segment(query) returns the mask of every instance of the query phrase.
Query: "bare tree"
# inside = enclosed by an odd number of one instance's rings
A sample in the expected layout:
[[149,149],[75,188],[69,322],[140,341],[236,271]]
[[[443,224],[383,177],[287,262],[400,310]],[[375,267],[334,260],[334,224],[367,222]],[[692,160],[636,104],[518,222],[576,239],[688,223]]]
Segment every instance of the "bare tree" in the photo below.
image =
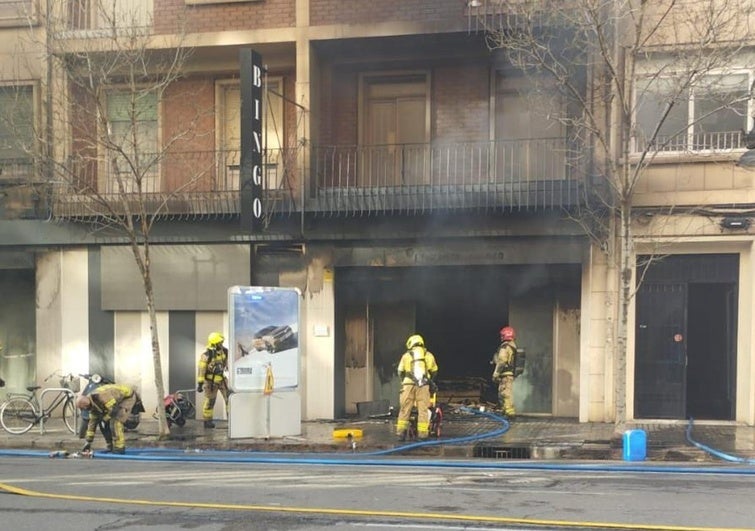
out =
[[[606,301],[613,311],[608,323],[607,347],[614,362],[614,407],[617,426],[626,422],[628,313],[636,288],[634,268],[633,198],[651,163],[666,153],[726,151],[743,146],[748,103],[753,93],[746,74],[736,70],[752,63],[744,58],[753,43],[753,1],[749,0],[481,0],[470,5],[470,22],[485,32],[489,47],[503,58],[502,63],[516,75],[528,78],[527,91],[548,98],[547,119],[559,125],[577,151],[590,154],[593,180],[586,180],[589,197],[583,208],[574,215],[596,246],[605,251],[613,274],[616,300]],[[693,112],[690,102],[697,101]]]
[[[117,3],[112,0],[93,0],[89,2],[50,0],[43,21],[44,32],[34,31],[31,44],[46,52],[47,80],[43,93],[47,119],[36,135],[37,146],[32,152],[47,184],[52,183],[52,203],[60,208],[62,198],[76,206],[76,212],[66,214],[66,219],[89,223],[92,231],[122,238],[129,244],[143,284],[146,310],[149,316],[154,374],[158,407],[162,404],[165,391],[151,270],[150,246],[153,227],[177,200],[194,192],[210,189],[214,165],[212,153],[186,158],[185,153],[197,153],[195,146],[200,136],[211,134],[211,106],[192,105],[193,94],[180,88],[192,53],[181,35],[161,38],[152,34],[149,16],[140,2]],[[158,415],[160,437],[166,437],[170,432],[164,415]],[[168,109],[176,111],[158,131],[158,113],[166,114]]]

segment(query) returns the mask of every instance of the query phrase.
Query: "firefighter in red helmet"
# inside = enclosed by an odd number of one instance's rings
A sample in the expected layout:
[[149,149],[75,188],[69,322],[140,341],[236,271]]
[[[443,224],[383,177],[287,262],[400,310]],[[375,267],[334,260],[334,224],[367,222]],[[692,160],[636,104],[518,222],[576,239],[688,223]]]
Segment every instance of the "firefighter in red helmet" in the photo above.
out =
[[492,375],[492,380],[498,384],[499,401],[503,413],[506,417],[510,418],[515,415],[515,410],[513,400],[513,388],[515,376],[517,348],[515,341],[516,335],[514,328],[510,326],[506,326],[500,329],[500,338],[501,342],[494,358],[495,368]]

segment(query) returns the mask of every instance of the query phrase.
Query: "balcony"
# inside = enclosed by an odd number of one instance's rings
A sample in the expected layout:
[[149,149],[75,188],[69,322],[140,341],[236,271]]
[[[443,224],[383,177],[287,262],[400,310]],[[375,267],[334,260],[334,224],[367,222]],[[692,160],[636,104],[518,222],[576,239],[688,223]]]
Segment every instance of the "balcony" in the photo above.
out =
[[[106,161],[95,158],[70,158],[66,166],[66,179],[54,182],[52,194],[52,217],[61,220],[87,220],[103,216],[107,206],[122,214],[128,205],[132,209],[142,202],[147,211],[157,218],[175,219],[235,216],[240,213],[240,152],[236,150],[172,152],[160,154],[143,154],[140,169],[142,174],[140,194],[132,174],[124,162],[116,160]],[[292,174],[296,154],[291,149],[266,150],[263,159],[263,185],[267,215],[291,214],[296,211],[293,205]]]
[[695,132],[691,131],[673,135],[659,135],[652,145],[640,134],[635,144],[635,153],[645,151],[649,153],[668,154],[680,154],[684,153],[705,155],[730,153],[734,150],[742,150],[748,148],[749,135],[742,131]]
[[36,169],[32,160],[28,158],[8,158],[0,160],[0,219],[35,219],[46,215],[39,194],[40,189],[39,184],[35,179],[37,175]]
[[65,5],[60,7],[62,18],[56,19],[52,29],[57,38],[89,38],[112,37],[114,33],[132,34],[136,32],[146,35],[151,32],[153,9],[152,0],[69,0]]
[[35,174],[33,160],[30,158],[6,158],[0,160],[0,185],[29,184],[33,182]]
[[[490,212],[535,211],[568,208],[583,201],[585,176],[589,157],[586,150],[569,147],[563,138],[469,143],[313,147],[311,153],[311,170],[304,188],[299,177],[300,152],[293,150],[268,150],[263,158],[263,187],[265,215],[269,218],[306,214],[316,216],[419,215],[437,212]],[[191,218],[239,215],[239,151],[167,153],[143,172],[141,190],[149,211],[162,218]],[[130,193],[136,202],[139,197],[129,178],[120,179],[127,186],[117,188],[119,164],[84,159],[68,161],[69,172],[76,177],[69,182],[56,184],[53,191],[52,214],[55,219],[87,219],[101,215],[102,200],[123,210]]]
[[328,215],[421,214],[437,211],[466,211],[473,210],[493,212],[569,208],[582,200],[584,178],[588,162],[585,151],[569,148],[563,138],[550,138],[473,143],[388,145],[361,147],[336,146],[315,148],[313,155],[314,193],[309,209],[315,213]]
[[482,33],[490,31],[499,31],[509,28],[514,28],[527,25],[542,24],[547,19],[548,13],[541,8],[539,4],[533,3],[529,0],[465,0],[466,6],[466,13],[468,20],[468,32],[473,33]]

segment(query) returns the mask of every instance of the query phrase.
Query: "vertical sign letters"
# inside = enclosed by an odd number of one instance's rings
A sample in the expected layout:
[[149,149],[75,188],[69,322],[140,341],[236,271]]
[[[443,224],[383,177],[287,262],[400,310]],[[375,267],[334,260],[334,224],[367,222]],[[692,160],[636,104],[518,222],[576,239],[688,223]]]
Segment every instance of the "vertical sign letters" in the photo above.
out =
[[262,229],[263,201],[263,147],[262,142],[263,108],[263,73],[262,58],[260,54],[250,49],[241,49],[240,54],[241,134],[240,188],[241,225],[243,230],[258,232]]

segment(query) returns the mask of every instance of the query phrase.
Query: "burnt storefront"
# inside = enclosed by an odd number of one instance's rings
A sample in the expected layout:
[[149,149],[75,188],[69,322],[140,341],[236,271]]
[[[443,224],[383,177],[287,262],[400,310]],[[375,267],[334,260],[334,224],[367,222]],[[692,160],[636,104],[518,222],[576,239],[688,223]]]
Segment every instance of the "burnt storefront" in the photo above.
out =
[[500,327],[509,324],[517,328],[519,346],[527,352],[527,370],[517,381],[516,396],[517,407],[523,413],[578,415],[579,346],[579,322],[581,265],[576,263],[534,263],[530,264],[476,264],[368,266],[335,267],[336,336],[335,353],[336,416],[355,413],[359,402],[382,400],[396,406],[400,387],[396,367],[409,334],[420,333],[439,362],[440,395],[457,402],[496,402],[496,390],[490,379],[492,357],[498,345]]

